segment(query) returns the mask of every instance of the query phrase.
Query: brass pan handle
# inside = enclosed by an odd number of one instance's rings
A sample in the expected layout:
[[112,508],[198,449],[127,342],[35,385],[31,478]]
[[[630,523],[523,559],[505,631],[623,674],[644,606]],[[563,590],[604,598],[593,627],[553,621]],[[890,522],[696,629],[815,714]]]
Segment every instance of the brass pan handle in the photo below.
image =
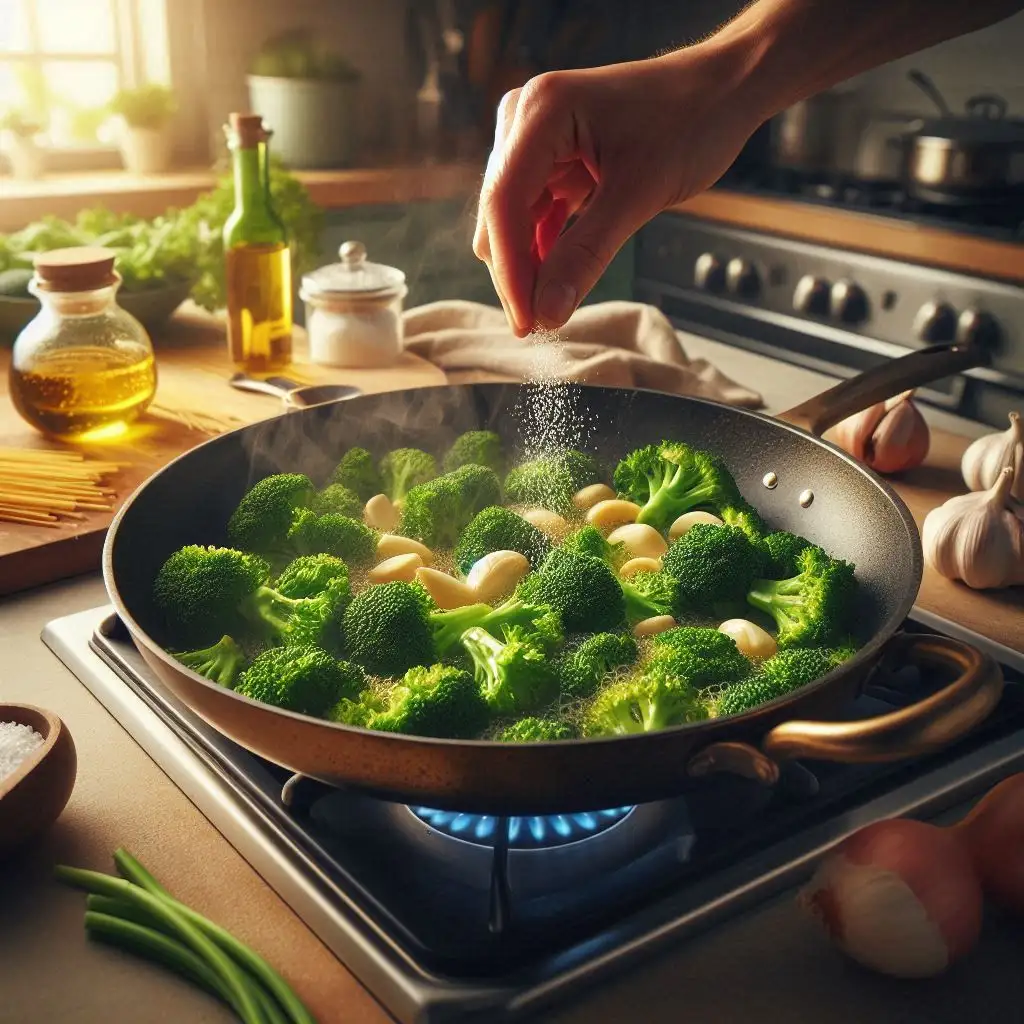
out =
[[850,416],[897,394],[970,368],[986,365],[991,360],[988,352],[981,344],[973,345],[934,345],[876,366],[819,394],[795,407],[778,415],[779,419],[804,429],[819,436],[831,427]]
[[761,740],[761,751],[773,760],[807,758],[846,763],[862,763],[895,761],[927,754],[945,746],[983,721],[998,703],[1003,689],[1003,675],[1000,667],[991,657],[964,643],[948,637],[916,634],[896,634],[885,645],[884,654],[892,653],[901,661],[919,659],[923,662],[958,669],[958,677],[940,691],[915,704],[881,716],[852,722],[790,721],[775,727]]

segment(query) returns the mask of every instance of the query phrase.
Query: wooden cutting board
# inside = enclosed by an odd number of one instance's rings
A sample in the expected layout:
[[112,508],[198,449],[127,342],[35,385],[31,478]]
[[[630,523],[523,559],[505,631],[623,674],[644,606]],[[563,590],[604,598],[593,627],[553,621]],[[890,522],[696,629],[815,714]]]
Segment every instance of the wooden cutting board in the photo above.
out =
[[[171,417],[164,409],[191,420],[198,411],[232,418],[235,427],[282,414],[282,404],[278,398],[239,391],[226,383],[233,369],[227,356],[223,323],[196,309],[185,308],[154,341],[158,363],[158,390],[155,402],[156,411],[143,417],[122,440],[101,445],[81,446],[87,455],[128,464],[111,482],[118,492],[117,506],[151,474],[177,456],[208,439],[210,434]],[[0,523],[0,595],[6,595],[99,568],[103,539],[114,513],[96,512],[77,522],[57,528]],[[407,352],[395,367],[384,370],[337,370],[308,363],[304,333],[297,331],[295,364],[283,374],[305,383],[339,383],[355,385],[367,393],[446,384],[448,378],[435,365]],[[0,402],[0,446],[45,449],[67,448],[40,436],[20,418],[12,406],[6,387],[10,350],[0,349],[0,380],[4,381]]]

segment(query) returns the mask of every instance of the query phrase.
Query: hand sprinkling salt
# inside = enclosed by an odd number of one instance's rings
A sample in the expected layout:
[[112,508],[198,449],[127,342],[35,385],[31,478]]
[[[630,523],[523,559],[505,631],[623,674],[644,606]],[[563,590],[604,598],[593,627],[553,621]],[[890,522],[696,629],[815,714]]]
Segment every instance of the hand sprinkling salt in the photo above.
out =
[[44,738],[29,726],[13,722],[0,722],[0,781],[15,772],[26,758],[44,744]]

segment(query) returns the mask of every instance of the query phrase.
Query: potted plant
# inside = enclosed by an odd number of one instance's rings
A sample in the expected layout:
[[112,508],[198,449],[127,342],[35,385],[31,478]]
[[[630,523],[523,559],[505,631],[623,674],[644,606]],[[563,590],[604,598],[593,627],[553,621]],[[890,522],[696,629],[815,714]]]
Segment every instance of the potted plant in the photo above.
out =
[[37,120],[18,110],[10,110],[0,116],[0,134],[5,138],[5,147],[13,177],[20,180],[36,180],[42,176],[45,168],[45,152],[37,143],[36,138],[44,129],[44,125]]
[[121,120],[120,147],[126,169],[133,173],[144,174],[160,173],[168,169],[171,161],[172,139],[170,124],[177,109],[177,100],[172,90],[165,86],[151,83],[135,88],[120,90],[111,102],[110,111]]
[[349,166],[354,162],[356,147],[356,103],[359,74],[345,59],[322,47],[304,30],[294,30],[272,38],[263,46],[253,62],[247,81],[252,109],[274,133],[274,149],[283,164],[294,169],[335,168]]

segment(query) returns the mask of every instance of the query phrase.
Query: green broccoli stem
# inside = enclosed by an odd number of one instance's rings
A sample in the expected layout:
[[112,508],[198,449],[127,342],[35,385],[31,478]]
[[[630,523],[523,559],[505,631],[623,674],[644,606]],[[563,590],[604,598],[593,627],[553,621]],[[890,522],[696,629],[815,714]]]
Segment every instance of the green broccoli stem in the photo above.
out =
[[493,611],[490,605],[480,603],[465,606],[447,611],[431,613],[429,617],[433,628],[435,645],[439,654],[444,655],[459,643],[464,632],[474,626],[483,626],[485,620]]
[[282,633],[288,629],[291,619],[291,614],[301,601],[309,599],[294,599],[285,597],[271,587],[261,586],[242,603],[242,613],[257,625],[269,626],[274,633]]
[[111,896],[142,907],[147,910],[206,962],[223,983],[229,996],[230,1004],[246,1024],[267,1024],[242,970],[170,901],[158,897],[127,881],[97,872],[59,865],[55,869],[58,878],[72,886],[90,892]]
[[496,660],[504,648],[503,644],[481,627],[472,627],[459,637],[463,647],[470,655],[475,666],[477,679],[481,684],[486,696],[498,681],[498,668]]
[[198,673],[224,687],[231,688],[245,661],[244,652],[230,636],[226,635],[212,647],[177,655],[178,660]]
[[294,1024],[315,1024],[315,1020],[284,979],[264,960],[224,929],[173,898],[147,870],[127,850],[119,849],[114,854],[114,859],[119,871],[136,886],[162,900],[232,956],[263,984],[280,1004]]
[[804,602],[799,576],[786,580],[777,580],[763,579],[755,580],[747,594],[747,603],[771,616],[780,627],[785,623],[792,623],[797,620],[788,610],[800,608]]
[[630,625],[634,625],[642,620],[668,613],[664,609],[651,599],[642,594],[630,583],[626,580],[619,580],[624,597],[626,617]]

